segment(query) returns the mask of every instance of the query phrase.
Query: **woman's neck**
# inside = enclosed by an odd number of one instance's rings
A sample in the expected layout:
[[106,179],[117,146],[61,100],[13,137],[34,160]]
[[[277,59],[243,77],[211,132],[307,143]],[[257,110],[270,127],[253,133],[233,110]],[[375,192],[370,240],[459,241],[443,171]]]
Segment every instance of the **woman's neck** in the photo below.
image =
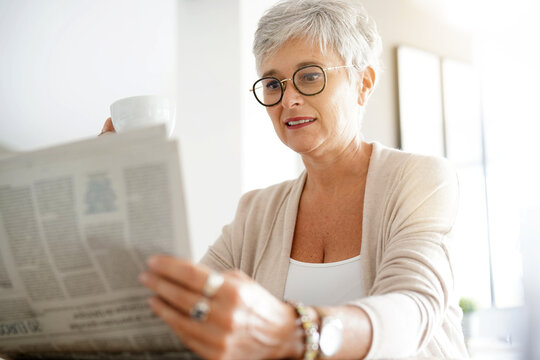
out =
[[364,142],[361,138],[357,137],[339,150],[326,154],[321,157],[316,157],[304,155],[302,159],[308,174],[304,190],[311,191],[321,194],[325,193],[331,195],[363,184],[367,174],[372,149],[372,145]]

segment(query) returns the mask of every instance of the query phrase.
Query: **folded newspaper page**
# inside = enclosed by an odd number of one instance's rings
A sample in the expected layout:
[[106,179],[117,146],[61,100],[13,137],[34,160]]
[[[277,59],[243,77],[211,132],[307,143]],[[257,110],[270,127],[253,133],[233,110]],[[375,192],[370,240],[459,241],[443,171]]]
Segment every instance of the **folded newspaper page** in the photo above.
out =
[[164,253],[191,259],[177,142],[166,139],[164,127],[154,127],[121,134],[111,134],[42,150],[8,156],[0,159],[0,357],[16,354],[87,352],[163,352],[186,351],[169,327],[152,313],[146,302],[151,293],[138,282],[138,276],[145,267],[145,261],[151,254]]

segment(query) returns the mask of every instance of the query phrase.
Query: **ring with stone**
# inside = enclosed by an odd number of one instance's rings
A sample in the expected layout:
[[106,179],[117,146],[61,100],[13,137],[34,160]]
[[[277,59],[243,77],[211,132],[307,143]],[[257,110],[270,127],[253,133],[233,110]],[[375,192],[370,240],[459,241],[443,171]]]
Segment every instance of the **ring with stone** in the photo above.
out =
[[208,299],[204,298],[202,298],[191,308],[190,313],[190,317],[194,320],[200,322],[204,321],[207,318],[210,307]]
[[208,298],[212,298],[216,293],[222,285],[224,281],[224,277],[220,274],[217,272],[211,272],[208,277],[203,289],[203,295]]

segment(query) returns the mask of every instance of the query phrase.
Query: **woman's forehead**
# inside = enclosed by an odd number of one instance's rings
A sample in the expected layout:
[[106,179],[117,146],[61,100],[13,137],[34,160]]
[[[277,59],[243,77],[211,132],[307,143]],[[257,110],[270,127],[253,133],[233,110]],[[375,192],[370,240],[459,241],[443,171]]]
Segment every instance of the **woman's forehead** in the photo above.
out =
[[324,52],[318,44],[313,44],[313,42],[305,39],[290,39],[270,54],[264,57],[261,62],[260,71],[261,75],[264,76],[287,73],[295,70],[304,65],[314,64],[324,66],[331,66],[342,65],[341,57],[332,48],[327,48]]

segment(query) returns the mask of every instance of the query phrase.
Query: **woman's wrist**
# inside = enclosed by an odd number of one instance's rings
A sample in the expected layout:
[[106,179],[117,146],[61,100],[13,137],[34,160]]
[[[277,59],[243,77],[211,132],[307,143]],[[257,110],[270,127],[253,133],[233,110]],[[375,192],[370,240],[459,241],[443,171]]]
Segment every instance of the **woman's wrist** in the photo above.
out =
[[[273,318],[273,326],[266,327],[266,336],[273,339],[271,347],[264,357],[278,359],[278,358],[303,359],[306,351],[306,334],[294,305],[280,301],[280,306],[275,310]],[[361,358],[367,354],[371,346],[372,336],[372,332],[371,323],[366,313],[361,309],[355,306],[343,306],[341,307],[325,307],[325,316],[333,316],[341,318],[343,329],[343,336],[341,344],[336,354],[331,358]],[[320,332],[321,317],[313,307],[305,307],[312,321],[318,325]]]
[[286,302],[293,311],[295,318],[295,323],[296,331],[300,336],[300,342],[297,335],[295,338],[294,345],[295,352],[287,355],[292,358],[310,360],[318,358],[319,334],[319,317],[314,308],[306,306],[300,303],[292,302]]
[[[280,311],[276,314],[276,318],[281,320],[279,322],[279,327],[274,328],[272,331],[276,337],[276,341],[275,345],[267,357],[277,359],[283,358],[294,359],[304,359],[304,355],[306,350],[306,334],[301,322],[295,306],[287,302],[283,302],[282,311]],[[313,309],[308,308],[309,314],[317,321],[317,314]]]
[[276,349],[276,353],[271,357],[275,358],[279,358],[302,359],[305,351],[305,344],[304,340],[305,338],[304,331],[299,323],[296,309],[290,303],[283,303],[284,307],[284,320],[279,330],[279,335],[281,339],[280,344]]

